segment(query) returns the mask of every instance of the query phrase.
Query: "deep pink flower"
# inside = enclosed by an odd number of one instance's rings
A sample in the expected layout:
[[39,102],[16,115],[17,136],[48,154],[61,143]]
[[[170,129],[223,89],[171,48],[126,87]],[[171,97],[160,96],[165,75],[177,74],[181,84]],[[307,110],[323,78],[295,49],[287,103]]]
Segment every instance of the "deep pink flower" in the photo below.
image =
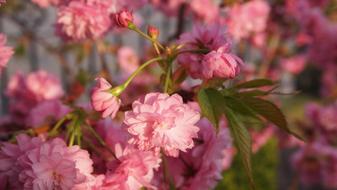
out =
[[160,31],[159,33],[159,29],[151,25],[149,25],[147,29],[147,33],[151,38],[156,39],[158,38]]
[[231,78],[237,75],[239,71],[239,67],[242,61],[230,52],[231,46],[230,42],[225,32],[218,26],[203,26],[199,25],[194,28],[192,32],[182,34],[178,42],[184,45],[184,50],[200,50],[206,53],[184,53],[178,56],[178,60],[181,65],[186,69],[193,78],[205,79],[209,79],[213,77],[222,77]]
[[125,9],[123,10],[122,10],[118,12],[113,15],[115,22],[115,23],[117,26],[125,28],[128,27],[129,23],[132,23],[133,21],[133,13],[130,11]]
[[109,9],[104,2],[100,3],[93,3],[78,1],[71,1],[67,6],[63,6],[58,10],[56,26],[57,33],[65,39],[68,40],[68,39],[72,40],[79,41],[87,39],[97,39],[101,37],[105,33],[106,33],[111,26],[111,23],[109,15]]
[[0,75],[3,69],[7,64],[9,60],[12,56],[14,52],[13,51],[11,47],[6,46],[6,41],[7,43],[6,36],[0,33]]
[[200,129],[194,125],[200,120],[200,114],[187,105],[183,103],[182,97],[176,94],[169,96],[168,94],[156,93],[151,93],[146,95],[143,99],[136,101],[132,104],[132,111],[125,112],[125,119],[124,123],[128,126],[128,131],[132,136],[129,142],[138,146],[142,150],[153,150],[158,153],[162,148],[166,155],[176,157],[179,155],[179,150],[185,152],[194,146],[193,138],[197,137],[197,133]]
[[110,92],[108,91],[112,89],[112,88],[111,84],[103,78],[101,77],[96,79],[97,83],[92,92],[91,97],[91,103],[95,111],[102,112],[102,117],[105,118],[109,116],[113,119],[115,117],[117,112],[119,109],[121,103],[120,99]]
[[143,187],[153,189],[157,189],[150,183],[154,176],[154,170],[158,170],[161,159],[151,151],[141,151],[133,148],[129,146],[122,150],[115,153],[120,161],[120,163],[116,165],[115,163],[110,166],[110,172],[108,172],[101,188],[99,189],[103,190],[108,190],[113,189],[126,190],[139,189]]
[[236,56],[236,55],[229,53],[228,47],[221,47],[217,50],[211,51],[210,53],[206,54],[202,61],[202,74],[204,79],[221,78],[235,78],[240,72],[240,68],[243,63],[241,59]]
[[239,39],[248,37],[252,33],[259,33],[264,31],[267,25],[267,22],[270,10],[270,6],[268,4],[265,0],[253,0],[245,3],[241,5],[235,5],[230,9],[229,13],[228,28],[230,33],[235,39],[239,40]]

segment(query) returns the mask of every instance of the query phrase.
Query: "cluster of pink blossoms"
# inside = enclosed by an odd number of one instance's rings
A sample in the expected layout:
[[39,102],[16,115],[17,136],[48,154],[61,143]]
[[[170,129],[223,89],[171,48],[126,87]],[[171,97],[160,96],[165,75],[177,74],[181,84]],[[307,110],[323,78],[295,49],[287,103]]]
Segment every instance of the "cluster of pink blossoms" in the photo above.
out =
[[95,186],[96,182],[96,177],[91,174],[93,171],[92,162],[87,151],[80,149],[79,146],[74,146],[68,147],[63,140],[57,138],[49,141],[44,142],[39,138],[32,138],[25,135],[19,135],[17,138],[17,145],[5,143],[0,152],[0,159],[1,163],[0,172],[2,189],[35,189],[39,190],[50,189],[88,189],[88,190]]
[[337,104],[336,102],[328,106],[323,107],[316,104],[308,104],[306,111],[307,118],[310,118],[310,123],[306,123],[306,129],[311,134],[309,137],[310,142],[300,148],[293,158],[294,166],[300,175],[303,184],[320,184],[328,188],[332,189],[337,188],[337,184],[336,180],[337,174],[337,147],[336,149],[337,142],[336,138],[337,132]]
[[[41,115],[34,115],[30,114],[32,110],[41,103],[48,101],[56,101],[53,103],[47,103],[41,107],[36,109],[36,111],[39,109],[43,109],[47,107],[58,108],[56,109],[51,109],[50,112],[44,112],[44,114],[55,115],[64,115],[64,112],[61,110],[66,110],[58,99],[62,97],[64,93],[60,82],[57,77],[46,72],[46,71],[41,70],[39,71],[33,72],[25,76],[20,73],[16,73],[11,79],[9,83],[6,92],[6,96],[10,97],[9,106],[10,115],[12,119],[12,122],[23,124],[27,124],[26,121],[31,124],[34,123],[36,124],[39,119],[42,122],[38,117]],[[29,114],[32,116],[30,118]]]
[[7,46],[6,45],[6,36],[2,34],[0,34],[0,75],[3,69],[7,64],[9,60],[13,54],[13,52],[12,48],[11,48]]
[[[178,58],[179,63],[186,69],[193,78],[208,80],[214,78],[224,78],[226,79],[233,78],[239,74],[240,68],[243,63],[241,59],[235,55],[231,53],[231,45],[228,37],[225,32],[221,27],[216,25],[206,27],[199,25],[194,28],[192,32],[189,32],[182,34],[179,40],[179,44],[183,44],[183,50],[195,50],[195,52],[186,52],[179,55]],[[201,51],[197,54],[196,52]]]

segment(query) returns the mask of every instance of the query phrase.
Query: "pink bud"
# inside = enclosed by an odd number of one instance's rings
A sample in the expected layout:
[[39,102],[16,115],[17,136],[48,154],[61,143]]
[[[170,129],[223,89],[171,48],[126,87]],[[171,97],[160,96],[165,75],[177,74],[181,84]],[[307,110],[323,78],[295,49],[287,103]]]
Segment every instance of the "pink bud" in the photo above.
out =
[[124,9],[126,10],[121,10],[121,11],[113,15],[115,20],[116,25],[120,27],[128,27],[129,23],[132,23],[133,21],[133,16],[132,12],[129,12],[131,11]]
[[151,25],[149,25],[147,29],[147,32],[150,37],[154,39],[157,39],[159,35],[159,31],[158,28],[155,27]]

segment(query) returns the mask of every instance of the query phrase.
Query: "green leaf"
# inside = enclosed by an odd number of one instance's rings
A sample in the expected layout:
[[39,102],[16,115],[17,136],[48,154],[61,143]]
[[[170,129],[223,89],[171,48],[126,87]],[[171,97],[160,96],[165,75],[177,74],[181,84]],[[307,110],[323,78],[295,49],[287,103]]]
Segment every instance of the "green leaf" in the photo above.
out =
[[225,106],[224,111],[226,115],[229,127],[231,131],[231,133],[234,139],[234,142],[241,156],[243,163],[245,171],[248,177],[251,189],[255,190],[255,186],[252,174],[251,157],[251,139],[248,130],[244,127],[242,125],[238,120],[236,117],[235,113],[230,109],[226,107]]
[[219,125],[219,119],[223,111],[223,109],[221,105],[224,100],[221,93],[214,89],[210,88],[205,88],[207,89],[202,89],[198,92],[198,96],[197,96],[200,107],[204,116],[210,120],[211,122],[216,128],[218,131]]
[[249,91],[243,91],[238,93],[237,95],[242,96],[255,96],[253,97],[258,96],[265,96],[269,94],[270,93],[269,91],[255,90],[251,90]]
[[270,86],[274,85],[274,82],[268,79],[256,79],[254,80],[253,80],[241,83],[234,86],[234,88],[256,88],[266,86]]
[[259,114],[267,120],[274,124],[280,128],[288,132],[291,132],[288,127],[288,125],[284,115],[280,109],[274,104],[271,102],[260,98],[250,97],[244,97],[240,99],[245,103],[245,104],[250,106],[253,110]]
[[239,99],[235,97],[229,96],[224,96],[224,102],[225,106],[226,106],[232,110],[236,113],[240,114],[246,117],[254,118],[255,119],[260,120],[260,119],[257,115],[257,113],[242,101]]

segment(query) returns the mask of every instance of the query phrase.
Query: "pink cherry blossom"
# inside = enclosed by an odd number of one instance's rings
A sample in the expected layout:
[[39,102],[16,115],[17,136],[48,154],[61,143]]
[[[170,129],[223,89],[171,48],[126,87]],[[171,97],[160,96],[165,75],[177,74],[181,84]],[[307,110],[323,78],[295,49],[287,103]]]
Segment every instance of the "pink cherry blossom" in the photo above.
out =
[[203,60],[202,61],[202,74],[205,79],[220,78],[235,78],[240,72],[240,68],[243,63],[242,60],[235,55],[227,52],[229,52],[229,50],[225,47],[221,47],[217,50],[211,51],[210,53],[206,54]]
[[219,7],[214,1],[204,0],[191,0],[193,1],[189,2],[189,5],[192,11],[196,17],[198,19],[204,21],[208,23],[214,22],[219,16]]
[[306,64],[306,56],[300,55],[299,55],[285,59],[283,59],[281,64],[283,68],[284,69],[289,72],[293,74],[299,74],[304,68]]
[[170,16],[174,16],[177,15],[179,9],[182,4],[186,2],[186,0],[168,0],[170,1],[164,0],[150,0],[150,3],[154,4],[152,5],[154,6],[162,11],[166,14]]
[[79,41],[87,39],[97,39],[107,32],[111,26],[111,23],[109,15],[109,7],[105,6],[107,1],[103,1],[100,3],[87,3],[80,1],[71,1],[67,6],[63,6],[59,9],[57,14],[56,29],[58,34],[62,37],[67,40],[72,40]]
[[40,103],[31,110],[26,120],[27,125],[33,127],[40,127],[46,124],[52,124],[60,119],[70,112],[70,108],[65,105],[62,104],[61,101],[57,100],[48,100],[50,101],[45,101]]
[[149,93],[142,99],[135,101],[132,105],[132,111],[125,112],[125,118],[124,122],[128,126],[127,130],[132,136],[129,142],[138,146],[142,150],[153,150],[158,153],[162,148],[166,155],[177,157],[179,154],[179,150],[185,152],[194,146],[193,138],[197,137],[197,133],[200,129],[194,125],[198,122],[200,117],[199,113],[195,111],[189,106],[183,103],[182,97],[176,94],[169,96],[168,94],[156,93]]
[[103,78],[101,77],[96,79],[97,83],[92,92],[91,97],[91,103],[94,109],[99,112],[102,112],[102,117],[105,118],[109,116],[113,119],[115,117],[117,112],[119,109],[121,102],[119,98],[114,95],[110,92],[108,91],[112,89],[112,88],[111,84]]
[[226,34],[220,27],[215,25],[211,26],[204,26],[198,25],[190,32],[182,34],[178,42],[184,45],[183,49],[190,50],[198,50],[205,51],[205,53],[184,53],[178,56],[178,60],[181,65],[186,69],[193,78],[205,79],[209,79],[213,77],[219,77],[232,78],[238,74],[240,69],[239,68],[242,62],[238,57],[230,53],[231,46],[230,42]]
[[66,0],[32,0],[32,2],[36,4],[42,8],[46,8],[50,6],[55,6],[59,5],[65,1],[68,1]]
[[139,64],[140,61],[138,56],[134,50],[132,48],[128,47],[125,46],[125,47],[120,48],[117,53],[117,57],[119,65],[124,73],[128,76],[131,74],[138,68]]
[[13,51],[11,47],[6,46],[6,42],[7,40],[5,35],[0,33],[0,75],[3,69],[7,64],[9,60],[12,56],[14,52]]
[[110,168],[110,172],[108,172],[101,188],[99,189],[103,190],[116,189],[124,190],[139,189],[143,187],[153,189],[157,189],[150,183],[154,176],[154,170],[158,170],[161,159],[151,151],[141,151],[133,148],[129,146],[124,149],[116,152],[116,154],[120,162],[119,164],[111,164]]
[[231,35],[237,40],[248,37],[252,33],[259,33],[264,31],[267,25],[268,15],[269,17],[270,8],[268,4],[265,0],[252,0],[241,5],[237,4],[232,7],[229,12],[228,28]]
[[125,9],[123,10],[122,10],[118,12],[113,15],[115,23],[117,26],[126,28],[127,26],[128,28],[129,23],[133,23],[134,18],[133,17],[133,13],[130,11]]

